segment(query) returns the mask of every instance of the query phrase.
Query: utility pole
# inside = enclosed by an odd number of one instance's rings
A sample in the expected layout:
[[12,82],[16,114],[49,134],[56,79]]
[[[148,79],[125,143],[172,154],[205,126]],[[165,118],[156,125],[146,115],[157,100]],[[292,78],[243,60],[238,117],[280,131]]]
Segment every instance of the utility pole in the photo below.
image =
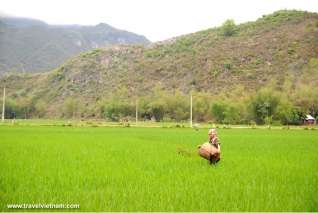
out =
[[3,96],[2,111],[2,122],[4,122],[5,116],[5,88],[4,86],[3,92]]
[[193,114],[192,107],[192,92],[190,92],[190,127],[192,128],[193,127],[192,122],[192,112]]
[[137,126],[138,120],[138,100],[136,97],[136,104],[135,102],[136,106],[136,111],[135,109],[136,113],[135,111],[136,122],[136,126]]
[[22,69],[23,72],[21,73],[25,74],[25,71],[23,63],[20,62]]

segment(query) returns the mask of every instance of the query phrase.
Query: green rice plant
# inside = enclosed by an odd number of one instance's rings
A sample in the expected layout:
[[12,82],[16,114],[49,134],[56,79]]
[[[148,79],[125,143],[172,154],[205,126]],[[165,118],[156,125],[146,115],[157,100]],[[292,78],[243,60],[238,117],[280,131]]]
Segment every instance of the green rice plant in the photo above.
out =
[[207,128],[198,131],[188,128],[153,128],[79,127],[71,126],[67,128],[59,126],[17,126],[1,125],[0,130],[0,211],[11,211],[6,204],[37,203],[67,203],[80,204],[78,211],[305,211],[318,211],[318,172],[318,131],[311,131],[271,129],[218,129],[218,136],[222,145],[222,160],[214,167],[197,155],[197,145],[207,141]]

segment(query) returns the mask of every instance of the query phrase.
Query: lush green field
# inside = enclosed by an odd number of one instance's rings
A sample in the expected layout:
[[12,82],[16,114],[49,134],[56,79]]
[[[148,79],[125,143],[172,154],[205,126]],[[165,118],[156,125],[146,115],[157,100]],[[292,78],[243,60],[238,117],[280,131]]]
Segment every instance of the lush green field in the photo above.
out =
[[0,210],[8,211],[7,204],[16,203],[79,203],[81,211],[232,211],[318,211],[318,130],[276,130],[254,129],[220,129],[218,133],[222,144],[222,160],[218,165],[212,166],[196,155],[196,146],[207,139],[207,129],[197,131],[187,128],[134,128],[88,127],[0,126]]

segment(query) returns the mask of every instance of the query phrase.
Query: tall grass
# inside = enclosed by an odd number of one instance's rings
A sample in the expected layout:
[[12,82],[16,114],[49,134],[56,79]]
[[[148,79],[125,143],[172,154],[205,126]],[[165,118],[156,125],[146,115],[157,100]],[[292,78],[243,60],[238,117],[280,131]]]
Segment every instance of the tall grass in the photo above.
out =
[[207,161],[197,156],[196,146],[207,140],[207,130],[196,131],[184,128],[105,128],[0,126],[0,210],[8,211],[6,204],[17,203],[80,203],[80,211],[275,211],[318,211],[318,131],[288,130],[223,129],[218,132],[222,145],[222,160],[215,166],[209,165]]

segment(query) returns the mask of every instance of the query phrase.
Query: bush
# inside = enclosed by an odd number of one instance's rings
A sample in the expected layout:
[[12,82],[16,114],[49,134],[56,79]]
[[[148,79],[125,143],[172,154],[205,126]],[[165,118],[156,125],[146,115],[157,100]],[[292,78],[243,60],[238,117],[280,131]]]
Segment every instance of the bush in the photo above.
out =
[[234,21],[235,20],[229,19],[225,21],[221,27],[221,31],[223,36],[232,36],[237,32],[237,28]]
[[273,90],[269,89],[262,89],[253,97],[252,98],[250,104],[250,109],[257,124],[263,124],[265,123],[270,124],[279,102],[279,98],[278,96]]
[[298,125],[302,124],[303,118],[305,114],[301,109],[293,106],[289,103],[285,103],[287,104],[280,104],[277,108],[277,114],[278,118],[281,122],[281,124],[286,125]]
[[102,110],[104,114],[104,116],[112,121],[119,121],[121,118],[126,117],[133,115],[133,114],[135,110],[135,106],[124,101],[114,101],[107,104],[105,104],[103,109]]
[[72,98],[69,98],[65,100],[63,107],[63,113],[64,117],[69,118],[73,118],[78,110],[78,101]]
[[213,116],[217,123],[222,123],[225,117],[225,113],[224,113],[226,108],[226,104],[225,104],[221,102],[215,102],[217,103],[213,103],[211,108],[211,112]]
[[226,70],[231,70],[232,66],[230,63],[226,63],[225,62],[224,67]]
[[232,124],[236,124],[241,123],[242,119],[243,121],[244,119],[241,114],[241,110],[239,105],[232,103],[223,102],[219,101],[221,102],[216,102],[213,104],[212,105],[211,112],[217,123]]

